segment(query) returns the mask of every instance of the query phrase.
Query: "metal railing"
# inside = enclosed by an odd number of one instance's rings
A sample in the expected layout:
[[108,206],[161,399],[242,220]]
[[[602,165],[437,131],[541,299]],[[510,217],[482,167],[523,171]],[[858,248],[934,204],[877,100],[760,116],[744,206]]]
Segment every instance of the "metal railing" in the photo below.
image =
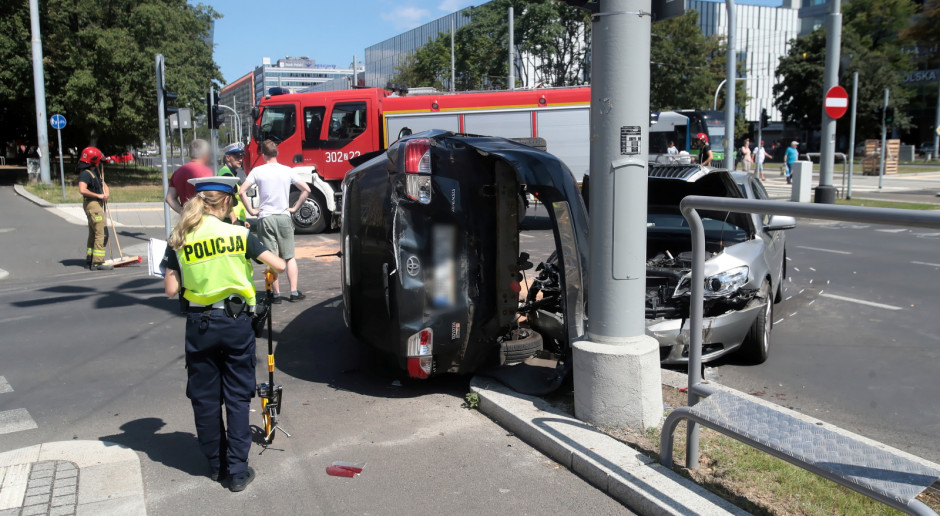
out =
[[[699,196],[688,196],[681,201],[680,210],[689,223],[692,237],[692,266],[689,328],[690,334],[688,369],[688,406],[674,411],[664,425],[661,437],[661,460],[664,466],[671,467],[673,434],[680,419],[687,419],[687,467],[695,468],[699,461],[698,425],[704,424],[740,441],[825,477],[872,498],[912,514],[937,514],[925,505],[912,498],[933,482],[929,476],[940,472],[929,470],[916,472],[917,481],[926,483],[921,490],[909,497],[858,485],[858,479],[839,472],[837,466],[846,466],[838,463],[805,461],[786,450],[734,429],[734,425],[722,425],[703,412],[710,409],[721,415],[723,411],[718,407],[707,407],[696,413],[695,406],[703,398],[716,394],[721,391],[704,383],[702,377],[702,357],[705,277],[704,266],[706,256],[704,226],[697,210],[707,210],[768,215],[780,215],[840,221],[940,229],[940,213],[910,210],[796,203],[780,201],[750,200]],[[723,393],[716,397],[717,403],[729,401],[734,397]],[[761,411],[773,410],[762,406]],[[724,410],[726,419],[732,417]],[[744,403],[754,403],[738,399]]]

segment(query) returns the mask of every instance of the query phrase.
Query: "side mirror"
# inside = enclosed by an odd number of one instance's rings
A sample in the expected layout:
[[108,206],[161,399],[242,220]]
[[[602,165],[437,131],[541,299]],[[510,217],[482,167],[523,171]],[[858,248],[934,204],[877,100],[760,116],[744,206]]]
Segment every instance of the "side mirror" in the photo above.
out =
[[768,231],[774,231],[792,229],[796,227],[796,218],[789,216],[777,215],[773,215],[768,223],[764,228]]
[[251,114],[252,121],[256,121],[260,115],[260,109],[256,106],[251,108],[250,114]]

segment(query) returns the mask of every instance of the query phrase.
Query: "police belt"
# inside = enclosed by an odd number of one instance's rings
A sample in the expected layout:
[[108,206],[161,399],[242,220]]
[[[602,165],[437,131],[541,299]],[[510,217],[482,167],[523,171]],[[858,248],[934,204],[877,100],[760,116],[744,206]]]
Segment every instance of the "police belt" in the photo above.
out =
[[255,313],[256,305],[246,305],[244,300],[238,296],[232,296],[232,297],[219,301],[210,305],[202,305],[190,302],[189,305],[188,312],[193,313],[200,313],[215,310],[226,310],[226,304],[228,303],[230,309],[239,305],[241,305],[241,309],[236,308],[237,313],[228,315],[236,316],[242,312],[251,313]]

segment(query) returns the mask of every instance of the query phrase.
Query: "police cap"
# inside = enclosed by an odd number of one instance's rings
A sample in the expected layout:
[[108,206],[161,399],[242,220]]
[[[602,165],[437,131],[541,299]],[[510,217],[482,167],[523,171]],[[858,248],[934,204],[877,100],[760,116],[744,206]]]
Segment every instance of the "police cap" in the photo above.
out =
[[194,185],[196,192],[208,191],[219,191],[227,193],[232,193],[239,182],[239,178],[228,176],[213,176],[209,177],[192,178],[187,181]]

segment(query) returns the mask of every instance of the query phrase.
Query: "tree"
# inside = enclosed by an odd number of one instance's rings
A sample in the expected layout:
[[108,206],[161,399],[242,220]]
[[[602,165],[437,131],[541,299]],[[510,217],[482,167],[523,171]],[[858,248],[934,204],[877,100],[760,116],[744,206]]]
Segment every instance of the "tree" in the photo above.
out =
[[[880,121],[870,114],[883,105],[884,90],[888,88],[891,92],[890,106],[896,109],[894,125],[902,130],[910,127],[910,119],[904,111],[912,94],[900,84],[902,75],[912,70],[910,58],[902,49],[907,41],[899,36],[910,19],[914,5],[908,0],[854,0],[846,5],[842,36],[841,55],[848,59],[848,65],[843,68],[842,83],[855,72],[859,73],[857,133],[860,138],[877,136],[880,132]],[[779,79],[774,87],[775,103],[786,122],[796,124],[802,129],[809,130],[820,126],[824,83],[826,31],[821,28],[809,34],[793,40],[787,55],[780,58],[776,73]],[[848,134],[848,117],[839,120],[839,134]]]
[[[154,55],[161,52],[166,57],[166,89],[179,93],[178,105],[200,107],[211,80],[222,80],[221,74],[212,58],[212,49],[207,42],[212,21],[220,17],[211,7],[187,4],[186,0],[113,0],[106,2],[91,0],[40,0],[40,14],[48,111],[63,113],[70,122],[63,134],[65,146],[97,145],[107,152],[115,152],[154,137],[157,131]],[[18,124],[11,132],[33,138],[35,130],[28,10],[24,1],[0,6],[0,62],[5,63],[3,72],[16,78],[0,83],[0,112]]]
[[906,30],[902,32],[902,36],[908,39],[916,41],[920,44],[930,47],[940,46],[940,0],[929,0],[924,2],[919,13],[914,19],[914,21]]
[[429,38],[428,43],[415,51],[405,56],[400,65],[396,67],[397,75],[390,81],[412,87],[432,87],[443,90],[448,88],[444,85],[449,83],[450,73],[450,55],[449,34],[440,33],[436,39]]

